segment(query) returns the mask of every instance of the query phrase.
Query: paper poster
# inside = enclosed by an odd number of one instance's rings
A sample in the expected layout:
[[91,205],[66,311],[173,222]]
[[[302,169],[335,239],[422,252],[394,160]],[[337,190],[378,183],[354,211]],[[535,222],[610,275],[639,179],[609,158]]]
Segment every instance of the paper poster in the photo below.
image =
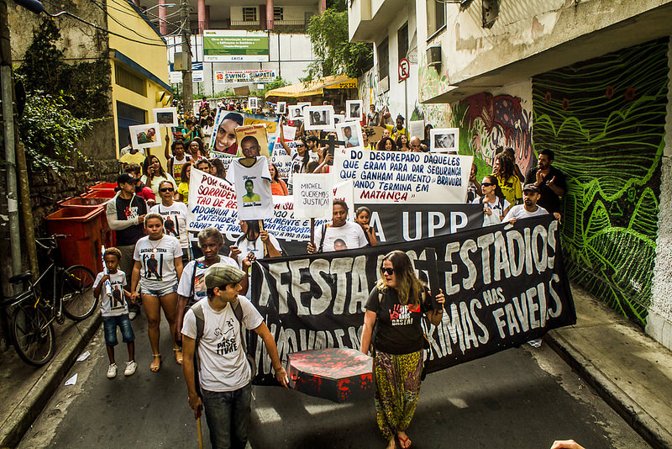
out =
[[268,148],[268,142],[266,128],[264,124],[237,126],[235,132],[238,144],[238,148],[237,157],[270,156]]
[[332,181],[332,177],[321,174],[300,174],[296,173],[293,177],[294,214],[296,218],[302,219],[311,218],[321,218],[330,219],[332,216],[332,204],[333,198]]

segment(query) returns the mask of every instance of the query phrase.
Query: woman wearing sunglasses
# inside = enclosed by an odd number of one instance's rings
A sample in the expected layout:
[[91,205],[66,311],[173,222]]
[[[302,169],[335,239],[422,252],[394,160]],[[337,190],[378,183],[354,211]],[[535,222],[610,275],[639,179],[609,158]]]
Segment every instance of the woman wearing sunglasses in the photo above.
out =
[[474,204],[483,204],[484,218],[483,226],[489,226],[501,223],[502,218],[507,214],[511,206],[505,198],[499,185],[496,176],[489,175],[484,177],[481,183],[481,190],[484,196],[475,198],[472,202]]
[[[387,449],[395,449],[397,441],[402,449],[408,449],[412,443],[406,432],[413,418],[419,397],[423,359],[422,355],[424,339],[421,323],[424,313],[434,326],[441,322],[445,300],[444,293],[440,289],[433,301],[430,293],[423,285],[416,275],[412,262],[404,252],[396,250],[385,255],[381,267],[381,277],[372,291],[367,302],[360,351],[368,355],[372,342],[374,356],[373,367],[376,388],[375,395],[376,420],[381,433],[388,442]],[[373,338],[373,331],[375,326],[376,332]]]
[[183,263],[190,261],[189,250],[189,243],[187,227],[188,217],[188,210],[186,204],[174,200],[175,188],[171,182],[167,181],[162,181],[159,186],[159,193],[161,201],[155,205],[150,209],[150,213],[155,213],[161,215],[164,219],[164,231],[166,235],[169,235],[177,238],[183,251]]

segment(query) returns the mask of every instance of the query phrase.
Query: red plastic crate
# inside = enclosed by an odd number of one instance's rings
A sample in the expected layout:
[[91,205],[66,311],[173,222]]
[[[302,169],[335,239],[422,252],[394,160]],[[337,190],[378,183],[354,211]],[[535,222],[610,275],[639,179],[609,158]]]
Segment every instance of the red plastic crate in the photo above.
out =
[[92,190],[81,195],[79,196],[82,198],[103,198],[108,199],[113,198],[116,194],[117,193],[113,190],[106,189],[103,189],[99,190]]

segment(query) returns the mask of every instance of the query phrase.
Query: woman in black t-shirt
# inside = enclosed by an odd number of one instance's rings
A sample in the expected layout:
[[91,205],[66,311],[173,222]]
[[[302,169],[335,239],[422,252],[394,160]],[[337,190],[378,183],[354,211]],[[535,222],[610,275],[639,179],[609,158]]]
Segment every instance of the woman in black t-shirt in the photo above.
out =
[[372,291],[367,302],[361,344],[361,352],[368,354],[373,338],[374,356],[373,367],[376,387],[375,398],[376,420],[381,432],[388,442],[388,449],[395,449],[397,440],[402,449],[411,447],[411,441],[405,431],[409,427],[415,411],[419,395],[422,367],[422,353],[424,338],[421,324],[424,313],[433,325],[438,325],[441,321],[445,299],[442,291],[434,298],[439,307],[434,308],[431,296],[417,277],[410,259],[404,252],[396,250],[389,253],[384,257],[381,268],[381,277]]

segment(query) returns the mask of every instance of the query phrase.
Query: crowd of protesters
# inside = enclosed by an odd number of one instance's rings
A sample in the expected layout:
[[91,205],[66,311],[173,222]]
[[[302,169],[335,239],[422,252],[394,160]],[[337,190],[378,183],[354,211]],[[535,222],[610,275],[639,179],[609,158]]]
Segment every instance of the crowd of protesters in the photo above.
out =
[[[116,233],[117,248],[108,248],[104,255],[106,269],[97,276],[95,294],[103,297],[102,305],[109,360],[108,378],[118,375],[115,359],[116,327],[120,328],[130,356],[123,374],[130,377],[136,370],[134,338],[130,321],[137,317],[141,303],[147,320],[152,373],[159,373],[163,360],[160,349],[161,310],[168,323],[175,362],[183,366],[190,406],[198,417],[204,405],[213,447],[244,447],[247,440],[252,372],[239,348],[244,348],[244,328],[259,333],[271,358],[278,383],[287,386],[287,377],[272,337],[261,316],[249,300],[250,266],[256,259],[281,257],[283,247],[257,220],[240,222],[241,237],[228,248],[220,231],[210,227],[198,233],[198,248],[190,247],[188,225],[189,181],[193,168],[225,180],[227,173],[219,157],[209,157],[211,150],[237,149],[235,128],[243,124],[235,117],[224,114],[220,123],[214,122],[218,110],[263,113],[249,110],[245,101],[219,101],[214,109],[204,97],[197,117],[184,116],[183,125],[167,132],[164,152],[165,168],[156,155],[147,155],[129,145],[119,157],[124,171],[117,177],[118,193],[107,205],[108,224]],[[412,446],[406,431],[411,423],[420,392],[423,340],[421,322],[424,314],[434,324],[440,322],[445,298],[442,291],[431,293],[417,277],[407,254],[394,250],[383,258],[377,283],[367,302],[360,350],[367,354],[373,349],[374,361],[376,421],[390,448]],[[466,202],[483,205],[484,226],[550,213],[560,220],[561,200],[567,188],[565,174],[552,166],[554,155],[549,149],[539,153],[537,166],[524,175],[516,163],[513,149],[498,148],[489,172],[479,180],[476,165],[472,166]],[[283,118],[279,123],[297,127],[293,148],[285,140],[280,125],[278,148],[292,158],[289,179],[281,179],[277,166],[270,164],[272,195],[291,195],[294,173],[329,173],[334,158],[325,142],[331,132],[304,130],[303,122]],[[315,230],[315,239],[306,245],[307,254],[379,245],[370,210],[365,206],[351,212],[345,201],[334,200],[331,221]],[[400,114],[393,119],[386,107],[379,111],[373,104],[360,121],[364,127],[383,127],[381,139],[373,143],[364,132],[363,148],[379,151],[429,151],[431,124],[424,127],[424,136],[410,135]],[[238,322],[226,343],[215,331],[230,322]],[[116,293],[113,308],[101,286],[109,284]],[[392,311],[406,310],[409,319],[396,320]],[[247,411],[234,418],[233,413],[237,406]],[[194,353],[198,353],[199,365],[194,365]]]

